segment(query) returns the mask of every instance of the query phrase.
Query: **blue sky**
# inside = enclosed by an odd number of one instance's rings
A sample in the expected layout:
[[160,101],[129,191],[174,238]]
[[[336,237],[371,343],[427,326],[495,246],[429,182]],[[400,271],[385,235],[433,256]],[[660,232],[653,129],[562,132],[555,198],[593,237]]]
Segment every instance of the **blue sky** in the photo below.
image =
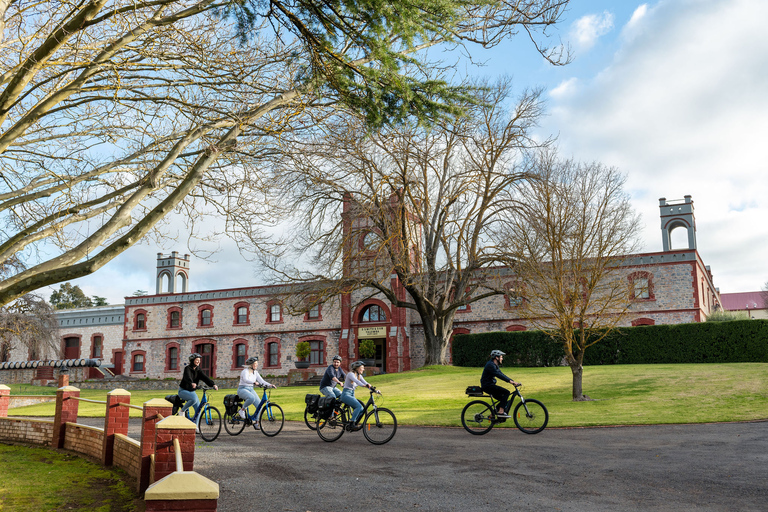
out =
[[[542,135],[556,134],[561,155],[584,161],[596,161],[619,168],[628,178],[628,190],[645,226],[642,237],[647,252],[662,250],[658,198],[679,199],[691,194],[695,207],[698,249],[706,265],[711,265],[715,284],[723,292],[758,291],[768,279],[768,181],[764,139],[768,134],[768,34],[763,25],[768,16],[768,2],[761,0],[667,0],[648,2],[593,0],[572,0],[566,17],[553,36],[572,45],[574,60],[569,66],[554,67],[545,63],[523,37],[473,57],[488,64],[473,74],[513,76],[516,88],[544,86],[548,112],[539,129]],[[132,248],[92,276],[75,281],[87,294],[105,296],[112,303],[120,303],[137,288],[155,293],[154,275],[157,252],[189,252],[182,243],[163,247],[144,244]],[[265,284],[229,241],[221,240],[219,252],[206,261],[194,258],[191,263],[191,290],[201,290]],[[682,230],[676,230],[672,245],[679,248]]]

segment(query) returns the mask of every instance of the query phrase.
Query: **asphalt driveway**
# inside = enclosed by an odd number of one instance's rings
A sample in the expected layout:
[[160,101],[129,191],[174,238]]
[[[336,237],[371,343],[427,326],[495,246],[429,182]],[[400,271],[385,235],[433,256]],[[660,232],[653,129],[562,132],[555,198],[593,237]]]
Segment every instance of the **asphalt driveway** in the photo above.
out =
[[548,429],[537,435],[526,435],[513,428],[495,429],[485,436],[473,436],[459,428],[400,427],[391,443],[381,446],[370,445],[360,432],[346,434],[335,443],[326,443],[301,423],[288,423],[280,435],[271,439],[249,428],[238,437],[230,437],[224,430],[214,443],[199,442],[196,448],[195,470],[220,484],[219,512],[266,511],[479,511],[504,510],[527,511],[553,510],[572,511],[768,511],[768,422],[572,429]]

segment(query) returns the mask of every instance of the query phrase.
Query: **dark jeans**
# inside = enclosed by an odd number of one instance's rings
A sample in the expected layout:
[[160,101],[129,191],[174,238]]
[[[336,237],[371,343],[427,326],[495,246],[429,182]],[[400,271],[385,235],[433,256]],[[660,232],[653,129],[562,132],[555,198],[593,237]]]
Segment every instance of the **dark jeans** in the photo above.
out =
[[500,402],[501,407],[506,407],[509,396],[511,393],[508,389],[494,384],[482,387],[482,390],[490,395]]

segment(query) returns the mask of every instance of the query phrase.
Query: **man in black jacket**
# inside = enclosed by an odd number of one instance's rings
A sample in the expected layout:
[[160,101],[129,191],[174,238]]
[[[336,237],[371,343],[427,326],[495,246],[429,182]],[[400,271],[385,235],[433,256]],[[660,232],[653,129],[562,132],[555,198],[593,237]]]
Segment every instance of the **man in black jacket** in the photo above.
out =
[[489,361],[485,365],[480,381],[482,390],[492,396],[499,401],[499,408],[497,412],[499,417],[505,418],[509,417],[505,408],[510,392],[509,390],[496,384],[496,379],[499,378],[515,386],[521,385],[505,375],[501,372],[499,367],[502,363],[505,354],[499,350],[492,350]]

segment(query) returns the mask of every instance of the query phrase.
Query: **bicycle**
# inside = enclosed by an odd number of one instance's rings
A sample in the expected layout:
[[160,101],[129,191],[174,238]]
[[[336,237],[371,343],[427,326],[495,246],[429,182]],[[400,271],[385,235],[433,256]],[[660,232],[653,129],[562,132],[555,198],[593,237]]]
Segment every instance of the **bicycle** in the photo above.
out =
[[[189,408],[185,412],[185,417],[196,424],[196,431],[201,435],[202,439],[208,442],[214,441],[218,436],[221,430],[221,415],[217,408],[211,406],[207,392],[213,388],[203,387],[197,389],[202,389],[203,393],[197,413],[194,417],[190,417]],[[173,405],[172,413],[174,416],[186,401],[178,395],[169,395],[164,398]]]
[[[352,409],[339,400],[326,397],[320,398],[315,428],[320,438],[327,442],[332,442],[337,440],[344,434],[345,430],[355,431],[362,430],[366,439],[373,444],[380,445],[387,443],[394,437],[397,429],[397,421],[395,415],[388,409],[380,407],[375,403],[374,395],[381,396],[380,392],[371,387],[369,398],[360,417],[356,423],[351,421]],[[356,424],[360,422],[360,418],[364,418],[360,426]]]
[[[325,395],[315,394],[307,394],[305,397],[305,403],[306,405],[304,413],[304,420],[307,427],[311,430],[316,430],[316,424],[318,417],[318,403],[320,398]],[[357,400],[361,405],[365,406],[364,402]]]
[[[263,395],[258,409],[251,416],[250,411],[250,405],[246,412],[246,419],[241,418],[238,413],[244,400],[237,395],[227,395],[225,398],[225,415],[224,426],[227,433],[234,436],[239,435],[244,429],[246,425],[252,425],[254,429],[261,430],[267,437],[273,437],[280,433],[284,425],[284,414],[282,408],[278,405],[270,400],[271,389],[263,386],[258,386],[263,388]],[[230,403],[226,404],[229,397]],[[257,425],[256,418],[258,418],[258,428]]]
[[[480,397],[491,398],[491,403],[481,400],[475,400],[468,403],[463,409],[461,415],[461,423],[467,431],[474,435],[482,435],[490,431],[496,424],[504,422],[507,418],[499,418],[497,412],[500,402],[491,396],[483,392],[479,386],[469,386],[465,392],[469,397]],[[518,429],[527,434],[535,434],[543,431],[548,422],[548,412],[543,403],[534,399],[525,399],[520,391],[520,386],[516,386],[515,391],[511,395],[504,409],[508,413],[516,396],[520,397],[520,401],[515,408],[512,417]]]

